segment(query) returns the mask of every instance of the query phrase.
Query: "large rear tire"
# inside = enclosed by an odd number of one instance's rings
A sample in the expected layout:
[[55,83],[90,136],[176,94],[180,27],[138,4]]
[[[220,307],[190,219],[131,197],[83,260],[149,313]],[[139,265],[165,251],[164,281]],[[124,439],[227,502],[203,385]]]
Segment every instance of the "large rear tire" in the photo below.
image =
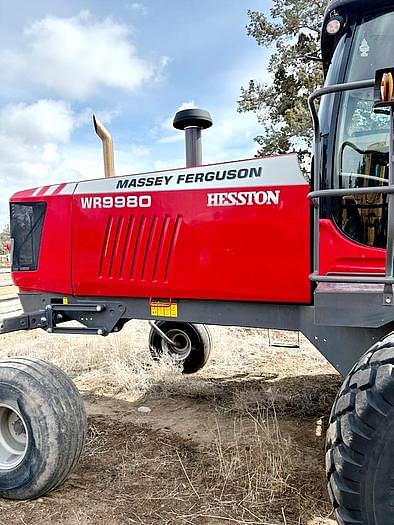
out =
[[14,499],[32,499],[44,495],[61,484],[76,464],[81,454],[86,434],[86,416],[82,400],[75,386],[65,373],[54,365],[35,358],[12,358],[0,362],[0,497]]
[[326,440],[326,466],[329,494],[334,507],[338,523],[342,525],[392,525],[394,521],[394,332],[372,347],[353,368],[345,380],[333,406]]

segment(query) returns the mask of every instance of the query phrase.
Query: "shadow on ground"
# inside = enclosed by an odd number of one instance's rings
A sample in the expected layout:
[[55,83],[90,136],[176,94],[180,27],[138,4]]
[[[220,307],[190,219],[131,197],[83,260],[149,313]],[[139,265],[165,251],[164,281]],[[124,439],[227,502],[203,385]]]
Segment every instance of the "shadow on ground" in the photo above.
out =
[[[340,384],[340,378],[336,375],[301,376],[278,379],[273,375],[258,377],[245,374],[205,379],[194,376],[170,385],[157,383],[144,397],[133,403],[86,392],[84,397],[89,417],[89,438],[79,465],[63,486],[48,496],[32,502],[16,502],[0,501],[1,524],[6,525],[22,524],[37,525],[103,525],[143,524],[160,525],[249,524],[266,523],[271,525],[328,524],[329,505],[326,494],[323,463],[324,449],[324,436],[321,430]],[[143,414],[137,410],[142,404],[151,411]]]

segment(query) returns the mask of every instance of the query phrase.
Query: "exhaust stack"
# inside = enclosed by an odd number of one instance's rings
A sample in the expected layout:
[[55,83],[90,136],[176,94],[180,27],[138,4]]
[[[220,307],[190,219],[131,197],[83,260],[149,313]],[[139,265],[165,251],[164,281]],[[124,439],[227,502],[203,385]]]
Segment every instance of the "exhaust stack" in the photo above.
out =
[[113,177],[115,176],[114,161],[113,141],[110,133],[98,119],[93,114],[93,122],[96,133],[102,141],[103,149],[104,170],[105,178]]
[[212,126],[213,121],[208,111],[194,108],[192,109],[186,109],[177,112],[174,118],[173,125],[176,129],[185,130],[186,167],[198,166],[202,164],[202,150],[201,131]]

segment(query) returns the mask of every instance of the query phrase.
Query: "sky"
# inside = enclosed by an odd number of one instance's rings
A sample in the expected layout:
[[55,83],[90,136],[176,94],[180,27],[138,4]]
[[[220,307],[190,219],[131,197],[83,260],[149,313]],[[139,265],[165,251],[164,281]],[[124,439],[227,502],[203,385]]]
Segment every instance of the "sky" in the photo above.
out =
[[180,108],[197,107],[210,111],[214,126],[203,133],[203,163],[254,157],[257,149],[253,139],[260,131],[255,115],[236,113],[241,85],[247,85],[250,78],[265,80],[269,51],[258,46],[246,33],[247,9],[269,12],[271,0],[140,0],[34,0],[0,0],[0,229],[8,222],[8,199],[15,191],[44,185],[103,177],[102,146],[93,129],[92,114],[96,114],[112,134],[115,148],[115,173],[121,175],[185,166],[184,133],[171,127],[174,115]]

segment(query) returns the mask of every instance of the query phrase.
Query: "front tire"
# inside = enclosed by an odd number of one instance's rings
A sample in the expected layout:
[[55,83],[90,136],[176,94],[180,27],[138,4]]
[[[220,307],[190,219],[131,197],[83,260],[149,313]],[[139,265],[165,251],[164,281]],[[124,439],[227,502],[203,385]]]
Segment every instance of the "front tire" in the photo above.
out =
[[35,358],[13,358],[0,362],[0,497],[20,500],[40,497],[60,485],[76,464],[82,451],[86,433],[86,417],[83,403],[75,386],[65,373],[54,365]]
[[354,367],[345,380],[334,404],[330,418],[326,444],[326,466],[329,494],[334,507],[338,523],[342,525],[392,525],[394,521],[394,332],[369,350]]
[[209,332],[206,326],[194,324],[169,321],[159,321],[156,324],[163,333],[173,341],[175,346],[169,345],[152,327],[149,337],[149,346],[151,354],[154,360],[161,360],[164,355],[168,355],[174,362],[182,366],[183,373],[187,374],[194,373],[201,369],[207,363],[212,347],[212,340]]

